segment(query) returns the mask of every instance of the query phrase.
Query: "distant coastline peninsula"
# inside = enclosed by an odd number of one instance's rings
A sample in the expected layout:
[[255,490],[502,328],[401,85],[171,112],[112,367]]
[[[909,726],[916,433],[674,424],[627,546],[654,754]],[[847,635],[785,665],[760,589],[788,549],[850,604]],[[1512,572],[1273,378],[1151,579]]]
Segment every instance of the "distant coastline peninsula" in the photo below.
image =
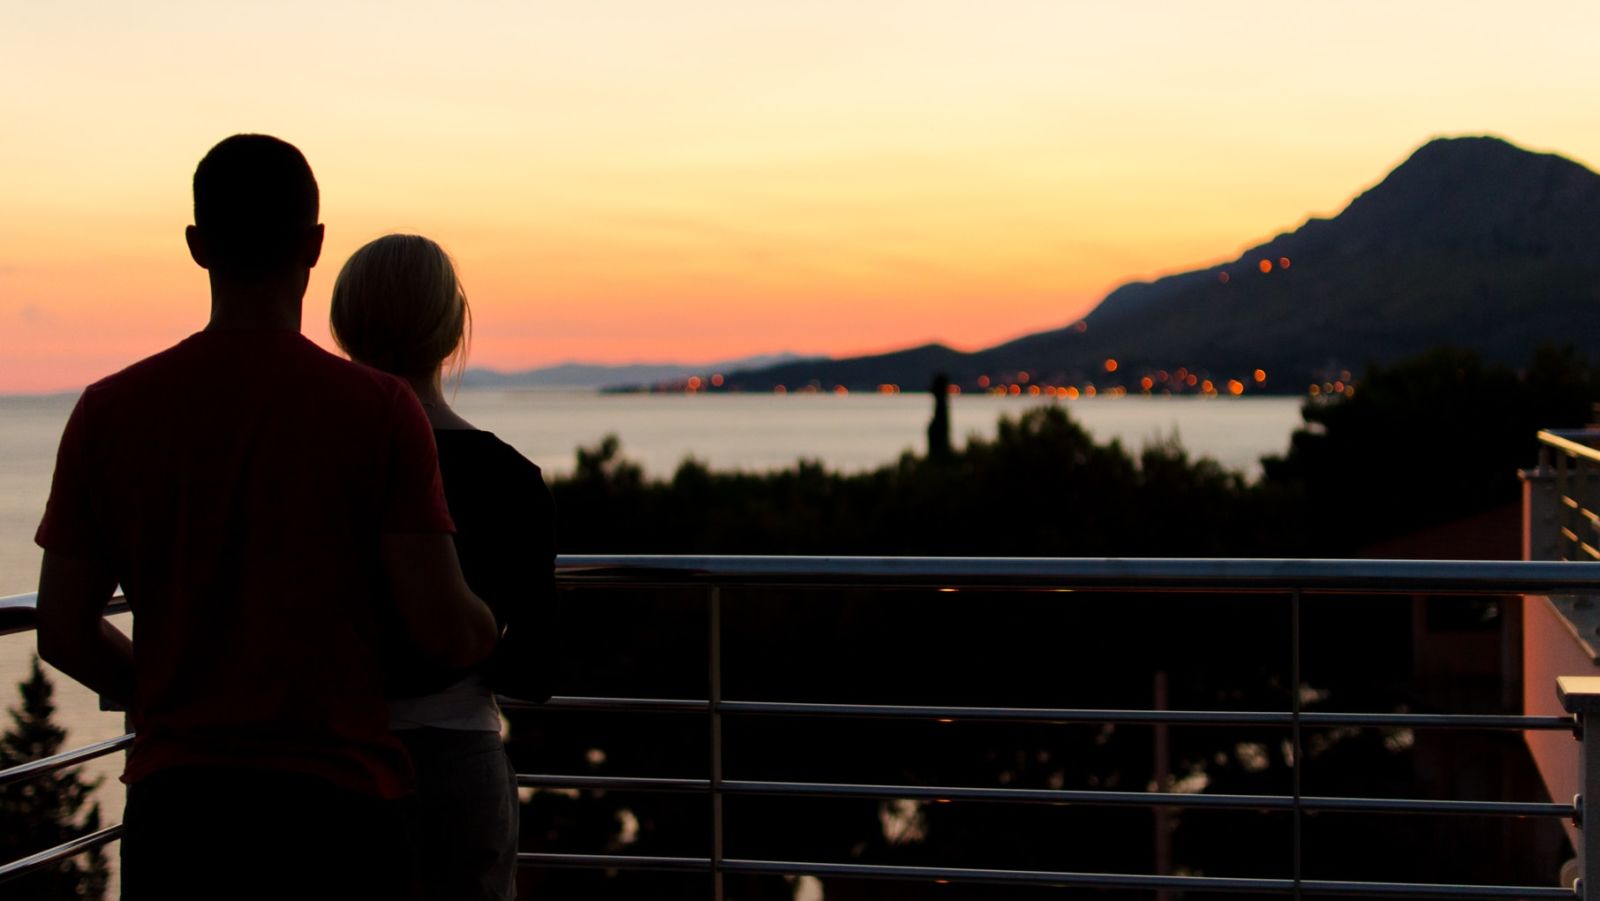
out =
[[1443,346],[1472,349],[1492,361],[1521,364],[1537,346],[1571,344],[1592,353],[1600,337],[1600,175],[1559,155],[1529,151],[1496,137],[1460,137],[1431,140],[1332,218],[1314,218],[1220,265],[1122,286],[1111,292],[1086,316],[1054,329],[970,353],[935,343],[867,357],[793,359],[733,366],[701,367],[674,377],[657,370],[630,382],[657,390],[796,392],[922,391],[942,372],[955,391],[1061,395],[1308,393],[1349,390],[1350,373]]
[[698,364],[672,363],[644,363],[613,365],[592,363],[570,362],[545,367],[506,372],[480,367],[469,367],[463,374],[461,386],[471,388],[526,388],[620,390],[681,389],[691,377],[705,373],[755,369],[800,362],[826,360],[826,357],[809,356],[788,352],[780,352],[718,362]]

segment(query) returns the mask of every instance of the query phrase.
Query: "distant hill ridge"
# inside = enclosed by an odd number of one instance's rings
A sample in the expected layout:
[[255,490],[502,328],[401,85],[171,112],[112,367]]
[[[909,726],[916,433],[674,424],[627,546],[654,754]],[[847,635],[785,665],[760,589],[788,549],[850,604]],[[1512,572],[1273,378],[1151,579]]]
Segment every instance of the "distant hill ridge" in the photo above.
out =
[[771,366],[793,361],[825,359],[784,352],[704,364],[663,363],[601,364],[570,362],[532,369],[508,372],[478,367],[469,368],[463,373],[463,387],[604,388],[623,386],[637,386],[682,380],[691,375]]
[[[1331,372],[1404,358],[1441,344],[1472,348],[1491,359],[1520,364],[1540,344],[1572,343],[1589,352],[1600,345],[1600,174],[1555,154],[1530,152],[1493,136],[1431,140],[1333,218],[1315,218],[1240,255],[1230,263],[1118,287],[1081,321],[968,354],[935,344],[867,357],[801,362],[731,373],[726,388],[770,391],[774,386],[869,389],[886,382],[921,391],[940,370],[964,389],[978,388],[980,376],[1007,382],[1027,372],[1033,383],[1122,385],[1137,391],[1141,376],[1184,367],[1207,378],[1243,380],[1250,388],[1296,394]],[[1258,368],[1269,375],[1261,386],[1250,377]],[[1118,360],[1116,373],[1106,372],[1106,359]]]

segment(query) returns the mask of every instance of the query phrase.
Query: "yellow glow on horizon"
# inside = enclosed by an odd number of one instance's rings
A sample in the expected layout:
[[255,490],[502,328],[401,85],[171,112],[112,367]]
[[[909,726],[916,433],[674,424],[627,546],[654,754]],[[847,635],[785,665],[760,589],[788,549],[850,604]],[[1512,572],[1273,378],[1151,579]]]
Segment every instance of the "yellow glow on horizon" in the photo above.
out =
[[666,7],[641,0],[543,5],[317,2],[134,5],[103,2],[12,5],[0,26],[0,116],[7,138],[0,142],[0,391],[71,388],[168,344],[204,323],[205,279],[183,252],[191,169],[210,144],[234,131],[274,132],[304,149],[322,184],[328,244],[307,296],[306,331],[326,344],[325,299],[340,261],[368,238],[399,229],[431,235],[453,252],[477,314],[473,364],[515,369],[569,360],[702,362],[776,350],[846,354],[939,340],[967,349],[1074,322],[1119,283],[1221,262],[1314,214],[1332,213],[1434,134],[1492,133],[1583,161],[1600,158],[1589,35],[1600,29],[1600,6],[1551,2],[1548,15],[1510,15],[1490,2],[1347,3],[1289,7],[1260,0],[1124,4],[957,0],[920,5],[843,3],[760,4],[691,0]]

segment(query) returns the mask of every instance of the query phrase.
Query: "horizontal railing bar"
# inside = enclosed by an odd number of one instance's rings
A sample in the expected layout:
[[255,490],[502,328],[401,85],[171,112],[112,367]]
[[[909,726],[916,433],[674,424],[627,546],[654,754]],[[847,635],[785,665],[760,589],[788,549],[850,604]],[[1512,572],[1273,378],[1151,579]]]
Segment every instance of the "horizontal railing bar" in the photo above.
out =
[[[1181,876],[850,864],[725,858],[718,864],[722,871],[779,875],[803,874],[898,881],[926,881],[1122,889],[1166,889],[1184,891],[1291,894],[1297,887],[1293,879]],[[1354,896],[1396,896],[1426,898],[1538,898],[1571,899],[1578,897],[1570,888],[1307,880],[1299,882],[1300,891],[1310,894]],[[617,854],[571,854],[524,852],[518,854],[518,865],[533,866],[710,872],[710,858],[663,857]]]
[[631,855],[554,853],[550,852],[518,852],[517,857],[518,864],[523,866],[536,865],[551,867],[652,870],[663,871],[694,871],[709,872],[712,864],[708,858]]
[[[726,858],[719,864],[725,872],[776,874],[806,874],[849,878],[1002,884],[1121,889],[1167,889],[1179,891],[1289,894],[1296,891],[1296,880],[1279,878],[1238,878],[1207,876],[1181,876],[877,865],[758,860]],[[1395,896],[1441,898],[1576,898],[1573,890],[1556,887],[1540,887],[1302,880],[1297,886],[1302,893],[1353,896]]]
[[1020,589],[1099,589],[1285,592],[1296,589],[1322,593],[1426,593],[1543,594],[1592,589],[1600,582],[1600,566],[1585,567],[1559,561],[1447,561],[1316,559],[888,557],[604,555],[561,556],[557,562],[557,581],[566,585],[660,586],[677,584],[752,587],[808,587]]
[[1600,435],[1590,430],[1540,430],[1537,435],[1538,440],[1546,446],[1565,452],[1568,456],[1581,458],[1600,464],[1600,449],[1571,439],[1575,438],[1586,437],[1592,440],[1600,440]]
[[[883,719],[924,719],[977,722],[1026,722],[1048,724],[1095,723],[1191,725],[1292,726],[1295,715],[1286,711],[1172,711],[1075,708],[1002,708],[764,702],[725,700],[717,707],[720,713],[732,714]],[[1301,713],[1301,725],[1314,727],[1355,726],[1378,728],[1439,728],[1544,731],[1572,731],[1576,721],[1570,716],[1534,716],[1442,714],[1325,713]],[[624,712],[705,713],[710,709],[707,700],[558,696],[538,705],[508,699],[508,706],[530,709]]]
[[33,778],[61,769],[76,765],[123,749],[132,744],[134,737],[131,733],[91,744],[48,757],[22,764],[0,771],[0,786]]
[[542,787],[603,790],[631,790],[665,792],[706,792],[711,788],[710,779],[655,777],[635,777],[589,776],[546,774],[518,774],[516,783],[521,787]]
[[[1177,711],[1093,709],[1000,708],[725,701],[718,708],[725,714],[886,718],[1057,723],[1084,723],[1293,726],[1294,713],[1286,711]],[[1571,731],[1576,721],[1571,717],[1548,716],[1542,717],[1487,715],[1343,713],[1302,713],[1299,720],[1303,726],[1359,726],[1379,728],[1420,727]]]
[[0,883],[19,877],[116,840],[121,837],[123,829],[122,825],[114,825],[4,865],[0,867]]
[[[36,613],[37,593],[29,593],[0,597],[0,636],[35,630],[36,626]],[[108,616],[128,612],[128,607],[125,599],[120,593],[113,597],[106,610]]]
[[[920,786],[725,780],[721,784],[724,794],[833,797],[863,797],[944,801],[969,801],[1135,807],[1168,807],[1284,811],[1296,808],[1293,796],[1223,794]],[[1445,801],[1422,799],[1395,799],[1303,796],[1299,805],[1302,809],[1318,811],[1449,814],[1573,818],[1577,812],[1573,804],[1537,802]]]
[[[1286,811],[1296,808],[1293,796],[1159,792],[1136,792],[829,783],[724,779],[719,790],[729,795],[818,797],[823,798],[860,797],[925,800],[1134,807],[1147,808],[1162,807]],[[1474,801],[1303,796],[1299,807],[1309,811],[1396,813],[1574,818],[1578,809],[1571,803]],[[537,774],[517,774],[518,786],[600,790],[703,792],[712,788],[708,779]]]
[[1562,503],[1572,511],[1578,514],[1584,518],[1593,526],[1600,527],[1600,514],[1583,506],[1577,499],[1569,496],[1562,496],[1560,499]]
[[535,703],[509,698],[500,699],[503,706],[518,709],[546,709],[592,712],[643,713],[706,713],[709,707],[708,701],[700,699],[650,698],[627,698],[572,696],[555,696],[544,702]]

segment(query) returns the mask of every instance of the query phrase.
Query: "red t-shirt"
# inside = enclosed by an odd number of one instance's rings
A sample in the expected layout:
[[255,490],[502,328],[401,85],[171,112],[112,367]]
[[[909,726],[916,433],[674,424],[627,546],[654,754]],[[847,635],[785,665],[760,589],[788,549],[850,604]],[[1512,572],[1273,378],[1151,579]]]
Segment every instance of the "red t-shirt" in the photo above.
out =
[[110,563],[134,614],[136,690],[131,712],[137,734],[123,778],[128,783],[170,766],[263,767],[318,775],[356,791],[393,799],[410,790],[410,763],[388,728],[379,645],[379,621],[390,613],[378,547],[382,532],[451,532],[431,429],[411,390],[399,379],[334,357],[293,331],[204,332],[85,389],[65,428],[38,544],[51,551]]

